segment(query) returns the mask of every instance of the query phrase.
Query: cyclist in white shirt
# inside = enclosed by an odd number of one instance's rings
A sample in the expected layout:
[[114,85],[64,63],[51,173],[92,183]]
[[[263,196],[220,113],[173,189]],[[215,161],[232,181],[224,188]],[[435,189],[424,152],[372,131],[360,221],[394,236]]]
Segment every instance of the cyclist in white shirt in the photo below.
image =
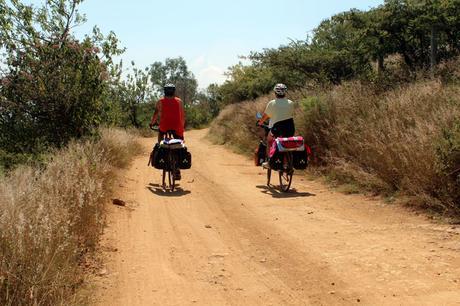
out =
[[262,117],[259,121],[259,125],[263,125],[269,118],[269,127],[270,131],[267,138],[268,145],[266,150],[268,151],[272,144],[275,138],[282,137],[289,137],[294,136],[295,132],[294,115],[294,111],[295,107],[294,102],[286,98],[287,86],[283,84],[277,84],[274,88],[276,98],[268,103]]

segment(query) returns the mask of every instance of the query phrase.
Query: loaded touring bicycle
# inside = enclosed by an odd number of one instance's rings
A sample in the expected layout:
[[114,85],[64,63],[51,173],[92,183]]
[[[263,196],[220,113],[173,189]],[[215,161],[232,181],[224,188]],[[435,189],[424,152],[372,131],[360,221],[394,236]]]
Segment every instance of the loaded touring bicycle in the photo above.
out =
[[[267,136],[270,130],[266,124],[259,127],[264,130],[260,135],[259,133],[260,142],[255,154],[255,162],[256,166],[262,166],[267,160],[268,164],[266,168],[267,172],[267,186],[271,186],[272,172],[278,172],[279,182],[280,189],[284,192],[288,192],[291,187],[294,171],[295,170],[305,170],[308,165],[308,161],[311,151],[309,147],[305,145],[303,137],[297,136],[285,138],[281,137],[275,139],[268,151],[269,155],[267,157]],[[263,118],[261,114],[257,113],[256,118],[258,119]]]
[[[157,169],[162,170],[162,186],[165,191],[174,191],[176,186],[176,182],[178,179],[179,170],[191,169],[191,154],[187,149],[183,140],[174,138],[174,131],[167,131],[163,139],[160,143],[156,143],[150,155],[149,164],[150,165]],[[160,131],[156,126],[151,130]]]

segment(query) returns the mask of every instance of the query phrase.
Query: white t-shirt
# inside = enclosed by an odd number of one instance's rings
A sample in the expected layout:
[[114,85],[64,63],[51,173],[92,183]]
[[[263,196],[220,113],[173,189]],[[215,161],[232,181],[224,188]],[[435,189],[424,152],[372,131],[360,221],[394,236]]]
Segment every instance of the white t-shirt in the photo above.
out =
[[278,122],[290,119],[294,117],[294,102],[290,100],[285,98],[276,99],[269,102],[265,110],[265,114],[266,114],[270,117],[269,128],[272,128],[274,124]]

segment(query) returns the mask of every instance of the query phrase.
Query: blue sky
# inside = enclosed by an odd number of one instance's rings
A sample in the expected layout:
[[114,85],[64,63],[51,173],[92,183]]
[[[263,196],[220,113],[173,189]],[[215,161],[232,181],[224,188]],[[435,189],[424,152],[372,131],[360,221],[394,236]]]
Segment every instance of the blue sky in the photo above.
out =
[[368,9],[382,4],[384,0],[285,0],[281,1],[267,0],[228,0],[223,1],[199,0],[190,1],[182,0],[166,0],[162,1],[142,0],[110,0],[85,0],[80,7],[80,12],[86,14],[88,21],[85,25],[77,29],[77,33],[88,33],[95,24],[104,32],[114,31],[127,49],[126,53],[122,56],[127,64],[133,59],[138,66],[144,67],[155,61],[162,61],[168,57],[183,56],[198,80],[200,87],[204,88],[212,82],[222,82],[226,78],[222,75],[228,67],[239,62],[238,55],[246,55],[251,51],[288,43],[290,39],[302,39],[323,20],[334,14],[351,8]]

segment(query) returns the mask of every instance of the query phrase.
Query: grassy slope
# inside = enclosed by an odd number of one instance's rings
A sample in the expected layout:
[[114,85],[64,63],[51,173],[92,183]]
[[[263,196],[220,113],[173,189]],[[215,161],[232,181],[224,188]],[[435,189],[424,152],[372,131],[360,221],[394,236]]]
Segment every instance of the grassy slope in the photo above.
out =
[[85,254],[93,249],[98,241],[104,221],[104,204],[110,194],[113,181],[118,168],[127,166],[132,157],[139,148],[133,136],[119,130],[106,129],[101,131],[101,138],[97,141],[76,142],[52,156],[44,169],[39,169],[25,166],[19,168],[0,180],[0,305],[43,305],[68,304],[82,278],[82,269],[78,266]]
[[[452,174],[460,165],[460,87],[456,85],[443,85],[437,81],[422,81],[382,93],[369,86],[365,86],[358,82],[345,84],[325,92],[305,94],[296,93],[292,98],[300,103],[296,116],[297,132],[305,137],[307,141],[313,148],[316,162],[326,170],[329,176],[344,183],[353,184],[370,191],[388,194],[397,193],[407,195],[417,203],[440,211],[459,212],[460,190],[457,173]],[[241,151],[248,153],[253,151],[257,142],[255,134],[255,112],[264,110],[264,106],[271,97],[264,97],[254,101],[250,101],[228,106],[212,124],[210,134],[215,141],[239,147]]]

